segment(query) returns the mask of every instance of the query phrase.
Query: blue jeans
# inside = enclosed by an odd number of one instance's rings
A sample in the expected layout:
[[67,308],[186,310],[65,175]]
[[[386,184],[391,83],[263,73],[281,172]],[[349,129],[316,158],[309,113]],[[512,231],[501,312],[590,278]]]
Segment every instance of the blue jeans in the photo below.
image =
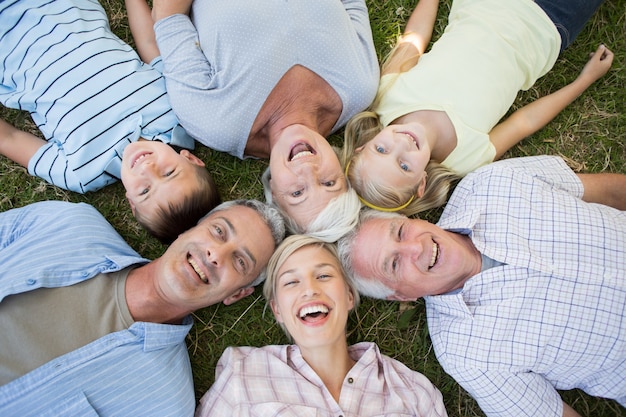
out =
[[604,0],[535,0],[535,3],[541,7],[555,25],[561,37],[562,42],[560,51],[562,52],[572,43],[584,26]]

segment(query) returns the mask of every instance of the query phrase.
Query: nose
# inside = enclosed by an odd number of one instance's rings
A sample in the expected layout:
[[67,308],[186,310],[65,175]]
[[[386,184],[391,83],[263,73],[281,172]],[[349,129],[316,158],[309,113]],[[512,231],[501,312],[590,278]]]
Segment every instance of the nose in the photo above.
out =
[[145,176],[156,176],[157,166],[152,160],[148,160],[150,161],[145,161],[141,166],[141,168],[140,173]]
[[220,267],[225,261],[227,255],[228,249],[226,243],[221,245],[216,245],[212,247],[207,249],[207,256],[208,260],[212,265],[216,267]]
[[319,294],[319,290],[318,283],[316,279],[316,277],[308,277],[310,278],[304,280],[303,285],[303,297],[310,297]]
[[424,245],[420,240],[416,240],[409,242],[404,242],[400,246],[400,253],[408,258],[412,264],[417,264],[417,261],[424,252]]

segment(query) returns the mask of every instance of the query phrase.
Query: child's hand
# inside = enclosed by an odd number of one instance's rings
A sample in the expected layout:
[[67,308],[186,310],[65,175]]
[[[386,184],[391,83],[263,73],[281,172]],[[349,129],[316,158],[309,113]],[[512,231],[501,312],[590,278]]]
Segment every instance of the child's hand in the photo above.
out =
[[605,45],[601,44],[596,51],[590,54],[590,58],[589,60],[581,72],[580,77],[587,77],[591,83],[592,82],[598,79],[607,73],[612,63],[614,56],[613,52],[606,47]]

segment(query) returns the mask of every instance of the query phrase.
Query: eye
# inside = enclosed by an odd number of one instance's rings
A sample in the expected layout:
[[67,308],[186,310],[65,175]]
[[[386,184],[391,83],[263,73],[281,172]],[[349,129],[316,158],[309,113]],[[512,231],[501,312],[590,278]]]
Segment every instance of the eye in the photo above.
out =
[[302,195],[302,190],[298,190],[291,193],[292,198],[293,197],[298,197]]
[[397,257],[395,257],[392,262],[391,267],[393,273],[395,273],[397,270],[397,268],[399,261]]
[[404,224],[403,224],[398,228],[398,231],[397,235],[398,241],[401,241],[403,236],[402,237],[403,231]]
[[332,277],[330,274],[326,274],[322,273],[323,274],[319,274],[317,278],[323,280],[324,280],[328,279]]
[[140,191],[139,195],[141,196],[147,194],[149,191],[149,187],[146,188],[141,191]]
[[376,145],[375,148],[377,152],[381,153],[385,153],[385,149],[381,146],[380,145]]
[[217,236],[222,240],[224,240],[225,235],[223,230],[220,226],[216,225],[214,225],[213,228],[216,235]]
[[171,170],[167,172],[166,172],[164,176],[167,177],[171,176],[175,171],[173,168],[172,170]]
[[400,162],[399,167],[400,165],[400,168],[404,171],[409,171],[409,167],[406,163]]
[[322,185],[326,187],[331,187],[335,185],[336,181],[332,180],[330,181],[328,181],[322,182]]
[[296,285],[298,281],[294,279],[292,280],[288,280],[283,283],[283,285],[284,287]]

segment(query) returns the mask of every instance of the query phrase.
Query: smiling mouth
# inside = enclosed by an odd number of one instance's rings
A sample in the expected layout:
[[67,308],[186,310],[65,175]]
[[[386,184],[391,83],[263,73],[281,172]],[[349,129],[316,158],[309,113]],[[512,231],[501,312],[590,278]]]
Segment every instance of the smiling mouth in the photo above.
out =
[[188,255],[187,260],[202,282],[208,284],[208,278],[204,273],[199,267],[195,260],[191,258],[191,255]]
[[431,258],[428,269],[432,269],[435,265],[437,263],[440,252],[439,245],[435,242],[433,242],[432,247],[432,253]]
[[412,134],[408,132],[403,132],[404,134],[408,136],[413,143],[414,143],[418,150],[420,149],[419,145],[417,141],[417,138]]
[[131,168],[134,168],[142,159],[151,154],[150,152],[144,152],[146,153],[142,153],[135,158],[131,165]]
[[316,154],[315,150],[309,145],[303,142],[297,144],[291,149],[288,160],[293,161],[302,157],[311,156]]
[[321,320],[327,317],[330,310],[327,306],[322,304],[316,305],[311,305],[303,307],[299,312],[298,315],[299,319],[308,323],[313,323]]

